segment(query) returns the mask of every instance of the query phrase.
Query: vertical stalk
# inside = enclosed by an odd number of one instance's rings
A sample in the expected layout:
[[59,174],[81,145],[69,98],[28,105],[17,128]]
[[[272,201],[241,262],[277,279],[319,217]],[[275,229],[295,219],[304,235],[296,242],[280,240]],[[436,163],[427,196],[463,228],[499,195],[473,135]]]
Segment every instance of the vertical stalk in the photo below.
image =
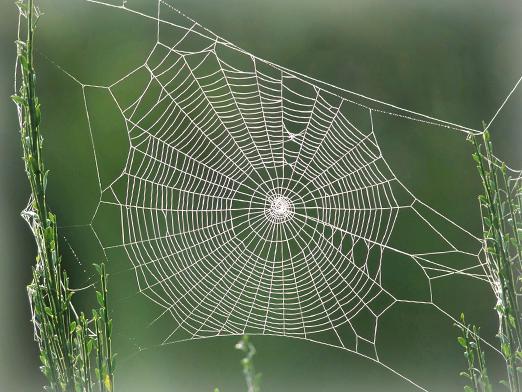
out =
[[522,365],[522,326],[520,306],[518,298],[522,293],[521,287],[522,255],[521,239],[522,231],[521,221],[522,207],[520,202],[521,192],[519,178],[515,180],[515,184],[513,188],[509,185],[511,180],[508,176],[505,164],[499,164],[494,154],[489,132],[484,131],[480,144],[475,137],[470,137],[475,151],[473,155],[482,183],[484,194],[479,197],[484,231],[483,236],[484,249],[486,260],[497,301],[496,309],[499,317],[499,326],[498,337],[500,341],[500,347],[506,364],[507,380],[502,382],[512,391],[517,392],[522,391],[522,374],[520,370]]
[[247,386],[247,392],[260,392],[261,390],[260,383],[261,385],[261,374],[256,372],[254,364],[254,357],[256,353],[255,346],[251,343],[248,335],[244,335],[240,341],[235,346],[238,350],[242,351],[245,355],[241,362],[243,368],[243,372]]
[[40,130],[41,114],[40,105],[36,91],[36,76],[34,68],[34,36],[39,14],[38,8],[34,4],[34,0],[20,0],[15,3],[19,9],[21,19],[25,18],[25,39],[17,41],[18,71],[21,81],[18,94],[12,97],[18,109],[22,149],[25,169],[31,190],[30,204],[23,215],[30,225],[37,245],[36,264],[33,268],[33,280],[28,286],[28,293],[32,311],[35,336],[40,352],[41,368],[49,383],[48,390],[55,392],[92,392],[93,383],[92,368],[92,346],[96,347],[104,362],[109,363],[104,374],[107,380],[100,387],[101,392],[112,392],[114,364],[111,346],[109,313],[107,299],[107,277],[103,263],[99,271],[102,290],[100,305],[101,320],[105,326],[94,339],[89,327],[99,321],[88,320],[82,315],[78,317],[72,303],[73,292],[69,287],[69,278],[62,265],[56,216],[50,211],[46,198],[46,192],[48,172],[45,168],[42,155],[43,147],[43,138]]

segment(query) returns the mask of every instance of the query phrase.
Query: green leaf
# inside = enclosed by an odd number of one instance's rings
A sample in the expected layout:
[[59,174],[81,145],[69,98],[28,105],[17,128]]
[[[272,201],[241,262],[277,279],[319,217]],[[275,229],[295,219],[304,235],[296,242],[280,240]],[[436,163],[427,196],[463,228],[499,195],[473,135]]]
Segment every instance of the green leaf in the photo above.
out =
[[458,337],[457,340],[460,345],[464,348],[467,348],[467,342],[465,338],[463,337]]
[[72,334],[75,330],[76,329],[76,325],[77,325],[75,321],[72,321],[69,328],[69,332]]
[[41,353],[39,357],[41,362],[44,366],[47,366],[48,364],[47,358],[44,353]]
[[99,264],[93,263],[93,265],[95,268],[98,274],[101,275],[102,273],[101,266]]
[[501,345],[501,348],[502,352],[506,358],[509,358],[511,355],[511,349],[509,345],[505,343]]
[[92,351],[94,343],[94,340],[93,339],[89,339],[89,341],[87,343],[87,353],[89,356]]
[[96,294],[97,300],[98,302],[101,307],[104,307],[104,298],[101,292],[97,291],[96,290]]
[[12,95],[11,98],[17,105],[24,106],[26,102],[25,101],[22,97],[16,95]]
[[29,69],[27,58],[25,55],[23,55],[19,57],[21,65],[24,71],[25,72],[27,73]]
[[49,170],[46,170],[43,177],[43,185],[44,191],[46,190],[48,181]]
[[467,373],[465,372],[460,372],[459,375],[466,378],[471,379],[473,378]]
[[54,231],[52,227],[47,227],[45,230],[44,234],[45,238],[46,241],[49,242],[52,240],[53,240],[54,235]]
[[115,354],[117,353],[113,354],[111,362],[112,371],[114,372],[116,368],[116,362],[117,354]]

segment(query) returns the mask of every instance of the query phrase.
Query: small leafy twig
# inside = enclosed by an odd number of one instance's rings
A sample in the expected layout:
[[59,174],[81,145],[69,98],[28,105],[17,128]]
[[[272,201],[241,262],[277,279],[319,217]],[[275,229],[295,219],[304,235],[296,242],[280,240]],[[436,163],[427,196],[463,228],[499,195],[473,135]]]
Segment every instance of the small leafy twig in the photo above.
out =
[[255,347],[250,341],[249,336],[245,335],[236,345],[235,348],[245,353],[245,357],[242,359],[241,363],[243,368],[243,372],[247,386],[247,392],[260,392],[261,388],[260,386],[261,382],[261,373],[256,373],[253,359],[256,353]]
[[461,336],[457,337],[458,342],[464,349],[464,355],[467,361],[468,366],[467,371],[459,373],[460,375],[468,379],[471,383],[471,385],[466,385],[463,389],[467,392],[492,392],[492,387],[489,378],[484,351],[482,350],[481,346],[480,331],[478,327],[466,324],[464,314],[461,314],[460,319],[461,323],[455,324],[461,331]]

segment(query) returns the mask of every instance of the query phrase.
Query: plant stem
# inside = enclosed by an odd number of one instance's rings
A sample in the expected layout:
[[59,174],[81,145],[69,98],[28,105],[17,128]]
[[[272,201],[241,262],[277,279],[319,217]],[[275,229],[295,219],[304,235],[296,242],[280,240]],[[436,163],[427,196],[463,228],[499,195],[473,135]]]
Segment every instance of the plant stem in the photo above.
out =
[[[113,383],[114,360],[111,348],[111,326],[112,322],[109,318],[107,299],[107,277],[103,263],[98,269],[102,290],[99,296],[100,310],[93,309],[94,318],[88,321],[83,315],[77,316],[71,301],[74,292],[70,289],[68,275],[62,267],[56,216],[49,209],[46,198],[46,192],[48,172],[45,168],[42,156],[43,146],[43,138],[40,129],[41,112],[40,105],[36,92],[36,80],[33,51],[35,30],[40,13],[32,0],[20,0],[16,2],[21,16],[26,19],[26,31],[25,40],[17,40],[18,70],[21,80],[19,93],[12,97],[17,106],[19,117],[22,149],[25,169],[31,190],[30,206],[22,213],[32,229],[37,246],[36,264],[33,268],[33,280],[28,286],[28,291],[36,340],[40,350],[41,368],[49,383],[48,389],[54,392],[92,392],[92,348],[95,347],[102,357],[104,366],[95,368],[95,373],[101,373],[103,380],[99,387],[100,391],[111,392]],[[88,326],[93,324],[102,328],[94,339]]]
[[[498,337],[500,341],[500,346],[506,365],[508,380],[501,382],[514,392],[522,391],[522,374],[520,370],[522,365],[522,324],[520,306],[517,298],[522,294],[521,286],[522,272],[522,224],[522,203],[521,199],[522,189],[519,177],[513,181],[508,176],[505,164],[499,163],[493,153],[493,148],[489,133],[485,131],[480,142],[474,136],[470,138],[475,150],[473,154],[482,183],[484,194],[479,197],[481,211],[482,215],[484,251],[486,260],[485,264],[497,299],[496,309],[499,317],[499,326]],[[510,186],[510,182],[514,182],[514,187]]]
[[256,353],[255,346],[251,343],[248,335],[244,335],[241,340],[237,343],[235,347],[239,350],[245,353],[245,357],[241,361],[243,369],[243,372],[247,386],[247,392],[261,392],[260,382],[261,384],[261,374],[256,372],[253,359]]

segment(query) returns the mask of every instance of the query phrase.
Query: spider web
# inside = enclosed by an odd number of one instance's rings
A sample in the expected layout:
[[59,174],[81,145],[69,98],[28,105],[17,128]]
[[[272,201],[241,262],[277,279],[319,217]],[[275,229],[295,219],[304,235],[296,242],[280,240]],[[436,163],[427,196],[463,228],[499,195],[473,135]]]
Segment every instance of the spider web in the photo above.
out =
[[[135,269],[139,291],[164,309],[157,319],[171,317],[173,328],[162,344],[219,336],[250,334],[285,336],[342,348],[378,363],[421,390],[426,389],[380,360],[377,336],[381,316],[401,302],[429,305],[454,322],[458,322],[433,299],[432,282],[456,274],[490,283],[491,276],[483,261],[481,240],[416,197],[395,175],[383,156],[374,132],[374,114],[455,130],[465,135],[481,134],[475,130],[415,112],[339,88],[259,58],[216,35],[162,0],[158,2],[157,15],[149,15],[124,3],[86,0],[152,20],[157,26],[156,43],[144,63],[114,83],[105,86],[86,84],[69,74],[82,88],[101,197],[90,225],[104,250],[123,247]],[[108,91],[125,122],[130,146],[123,172],[105,184],[100,175],[100,158],[93,134],[93,126],[85,91],[90,87]],[[427,288],[423,300],[397,294],[382,281],[382,260],[391,255],[404,258],[421,270]],[[402,215],[414,219],[439,242],[437,249],[400,248],[389,243],[397,222]],[[109,244],[93,227],[100,209],[103,205],[117,207],[121,221],[121,243]],[[464,248],[458,239],[464,237],[473,245]]]

